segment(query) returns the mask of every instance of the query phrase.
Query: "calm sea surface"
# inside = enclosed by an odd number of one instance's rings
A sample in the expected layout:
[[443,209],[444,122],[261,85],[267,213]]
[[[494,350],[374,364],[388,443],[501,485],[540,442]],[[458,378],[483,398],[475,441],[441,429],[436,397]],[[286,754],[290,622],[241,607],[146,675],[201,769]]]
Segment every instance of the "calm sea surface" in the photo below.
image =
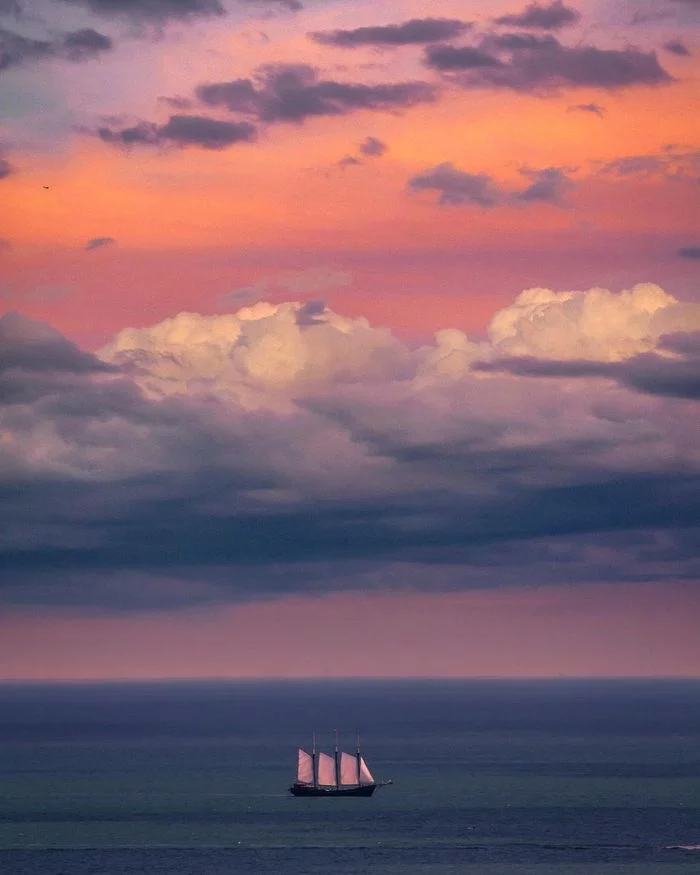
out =
[[[0,685],[0,872],[4,875],[220,875],[321,873],[391,875],[504,875],[605,873],[609,875],[698,875],[700,871],[700,681],[466,681],[319,682],[110,684],[104,685]],[[370,799],[295,799],[286,791],[294,776],[297,745],[307,745],[312,728],[330,748],[336,725],[351,750],[356,726],[362,730],[365,757],[376,776],[395,780]]]

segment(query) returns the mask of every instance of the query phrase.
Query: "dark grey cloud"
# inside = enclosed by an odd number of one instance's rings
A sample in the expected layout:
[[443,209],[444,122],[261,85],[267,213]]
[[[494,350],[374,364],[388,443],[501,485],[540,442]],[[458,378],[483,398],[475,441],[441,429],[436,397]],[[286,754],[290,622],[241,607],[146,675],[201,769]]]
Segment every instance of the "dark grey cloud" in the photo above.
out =
[[458,47],[449,45],[433,45],[426,48],[425,55],[425,62],[428,66],[440,71],[449,72],[501,66],[501,61],[478,48],[467,46]]
[[413,177],[408,182],[408,190],[433,190],[439,192],[438,205],[445,206],[473,205],[490,208],[507,204],[543,202],[565,207],[565,194],[576,185],[564,168],[553,167],[537,169],[521,168],[520,172],[529,182],[523,189],[510,190],[500,184],[487,174],[464,172],[447,161]]
[[548,4],[531,3],[520,13],[502,16],[494,20],[497,25],[546,30],[556,30],[577,23],[581,18],[581,14],[576,9],[564,5],[563,0],[555,0]]
[[637,156],[622,156],[607,163],[601,168],[601,172],[608,173],[620,176],[641,175],[646,175],[660,171],[664,166],[664,156],[658,155],[639,155]]
[[291,11],[299,11],[304,8],[303,0],[236,0],[237,3],[241,5],[255,6],[266,7],[264,6],[272,7],[276,6],[285,8]]
[[112,237],[104,236],[102,237],[97,237],[89,239],[86,243],[84,247],[86,250],[90,251],[112,245],[116,244],[116,240]]
[[357,166],[362,165],[363,162],[360,159],[353,155],[346,155],[338,161],[338,166],[342,167],[353,166]]
[[386,144],[377,138],[369,136],[358,146],[360,153],[368,157],[379,157],[386,153],[388,148]]
[[225,9],[219,0],[60,0],[63,2],[83,6],[95,14],[107,17],[122,17],[138,22],[150,22],[162,24],[170,20],[185,20],[197,17],[221,16],[225,14]]
[[513,51],[524,50],[554,50],[561,45],[558,39],[550,34],[537,34],[507,32],[509,33],[487,34],[481,42],[493,50]]
[[158,102],[178,111],[184,111],[193,109],[194,103],[192,99],[179,96],[168,97],[166,96],[162,96],[158,98]]
[[[688,534],[700,519],[697,497],[700,477],[687,439],[693,432],[691,383],[681,395],[682,373],[661,372],[655,359],[645,376],[639,356],[626,376],[648,388],[634,393],[614,387],[603,397],[596,385],[577,394],[557,392],[546,380],[521,381],[508,377],[406,383],[406,376],[372,372],[366,385],[341,380],[324,388],[294,388],[280,408],[236,403],[228,392],[217,394],[210,378],[188,395],[145,395],[128,374],[147,374],[153,362],[144,346],[135,350],[130,363],[110,367],[81,351],[52,329],[15,315],[0,321],[0,426],[6,439],[0,481],[4,500],[0,505],[0,598],[4,603],[99,606],[119,610],[390,585],[394,582],[429,588],[599,580],[684,579],[697,572],[697,543]],[[322,302],[310,301],[284,324],[305,339],[334,331]],[[697,337],[676,334],[663,341],[675,362],[697,356]],[[366,325],[348,334],[347,325],[322,348],[351,343],[350,360],[360,353],[368,338]],[[154,354],[173,367],[172,350],[158,348]],[[602,547],[606,562],[590,559],[591,545]]]
[[[223,17],[227,11],[226,5],[219,0],[58,0],[63,2],[84,7],[94,14],[102,17],[126,19],[138,25],[148,25],[160,28],[172,21],[187,21],[198,18]],[[276,7],[297,11],[303,8],[302,0],[235,0],[237,5],[255,7]]]
[[679,40],[671,40],[664,43],[664,48],[669,52],[678,56],[687,57],[691,55],[691,53],[685,44]]
[[254,141],[257,136],[256,128],[251,123],[244,121],[232,122],[191,115],[172,115],[167,123],[160,125],[152,122],[142,121],[126,127],[103,126],[97,129],[97,135],[105,142],[126,147],[137,146],[162,146],[173,145],[181,148],[196,147],[213,150],[221,150],[237,143]]
[[700,245],[698,246],[690,246],[682,247],[677,250],[677,255],[684,258],[691,259],[700,259]]
[[297,312],[296,317],[296,324],[301,327],[310,327],[321,323],[327,310],[325,302],[321,300],[313,299],[304,303]]
[[491,176],[483,173],[474,174],[459,170],[450,163],[446,162],[410,179],[408,183],[409,190],[434,190],[440,192],[438,203],[442,205],[456,205],[473,204],[483,207],[492,207],[501,202],[504,195]]
[[74,62],[78,62],[92,59],[113,48],[113,41],[108,37],[91,28],[83,29],[66,33],[62,40],[61,47],[67,59]]
[[234,0],[237,4],[245,6],[272,7],[276,6],[287,9],[291,11],[299,11],[304,8],[303,0]]
[[598,172],[602,174],[623,177],[641,176],[646,177],[656,177],[678,182],[690,180],[694,181],[700,178],[700,150],[694,151],[686,151],[674,146],[669,146],[659,153],[651,154],[622,156],[600,165]]
[[590,103],[578,104],[568,107],[568,111],[578,111],[597,115],[602,118],[606,113],[605,107],[593,102]]
[[302,123],[310,117],[343,115],[359,110],[392,111],[435,100],[439,90],[434,86],[421,81],[376,84],[370,85],[319,79],[317,70],[307,65],[276,64],[261,67],[255,80],[241,79],[225,82],[202,84],[196,88],[196,97],[209,107],[223,107],[232,112],[247,114],[269,123],[288,122]]
[[493,372],[502,372],[521,377],[564,378],[598,378],[610,380],[640,393],[680,399],[700,400],[700,332],[668,335],[660,339],[659,348],[675,355],[669,356],[653,352],[639,354],[619,362],[607,362],[583,360],[547,360],[530,357],[513,357],[477,364],[475,369]]
[[0,15],[13,17],[17,20],[20,20],[23,16],[23,9],[19,0],[0,0]]
[[517,199],[524,202],[545,202],[560,205],[564,205],[566,193],[574,187],[575,183],[562,168],[553,167],[537,170],[523,169],[519,171],[530,180],[530,184],[523,190],[516,194]]
[[[630,23],[636,25],[654,24],[658,22],[666,22],[673,21],[677,24],[693,26],[697,23],[697,16],[700,11],[700,0],[638,0],[634,5],[635,10]],[[635,9],[638,4],[641,9]]]
[[47,40],[31,38],[10,30],[0,28],[0,71],[32,62],[56,58],[78,63],[91,60],[113,49],[113,41],[108,37],[91,28],[86,28],[65,33]]
[[573,87],[597,88],[613,90],[639,85],[661,85],[672,81],[672,77],[662,68],[654,52],[644,52],[634,48],[616,49],[603,49],[590,45],[564,46],[553,35],[539,36],[524,34],[487,35],[478,47],[431,46],[427,48],[424,59],[427,66],[452,76],[452,80],[466,88],[509,88],[517,91],[544,92]]
[[1,156],[0,157],[0,180],[4,179],[10,176],[13,171],[13,168],[9,161]]
[[21,65],[26,62],[38,60],[55,55],[55,48],[50,41],[26,37],[16,32],[0,28],[0,71]]
[[166,124],[157,129],[159,138],[174,142],[180,146],[198,146],[209,149],[222,149],[239,142],[250,142],[256,138],[256,130],[253,125],[245,121],[237,122],[231,122],[190,115],[173,115]]
[[[104,373],[114,372],[114,368],[103,363],[93,355],[81,350],[48,324],[32,320],[19,313],[9,312],[0,317],[0,373],[3,377],[8,377],[8,371],[14,379],[16,371],[43,372],[68,372],[77,374]],[[6,404],[8,395],[3,390],[0,394]]]
[[353,29],[315,32],[309,34],[310,38],[321,44],[349,48],[371,45],[387,47],[430,43],[455,38],[462,35],[472,27],[471,23],[455,19],[425,18],[423,19],[412,19],[402,23],[380,26],[366,26]]

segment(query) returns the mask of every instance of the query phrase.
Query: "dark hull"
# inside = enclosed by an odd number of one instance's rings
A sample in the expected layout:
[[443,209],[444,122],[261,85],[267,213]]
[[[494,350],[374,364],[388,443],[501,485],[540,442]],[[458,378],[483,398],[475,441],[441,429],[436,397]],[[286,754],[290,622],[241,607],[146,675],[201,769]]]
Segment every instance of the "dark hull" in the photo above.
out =
[[371,784],[345,788],[325,787],[314,787],[310,785],[299,784],[295,784],[288,789],[292,795],[302,797],[368,797],[372,795],[379,784]]

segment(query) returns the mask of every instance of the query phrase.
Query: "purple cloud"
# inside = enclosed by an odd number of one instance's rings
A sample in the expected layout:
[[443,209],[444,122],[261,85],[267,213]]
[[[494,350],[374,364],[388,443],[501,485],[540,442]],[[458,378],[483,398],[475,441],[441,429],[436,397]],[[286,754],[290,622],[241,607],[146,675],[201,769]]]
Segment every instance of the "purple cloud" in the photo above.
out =
[[254,126],[248,122],[229,122],[199,116],[183,115],[173,115],[166,124],[160,125],[152,122],[142,121],[122,129],[106,126],[100,127],[96,133],[104,142],[124,146],[140,146],[173,145],[181,148],[196,147],[212,150],[221,150],[237,143],[254,141],[258,135]]
[[433,190],[439,192],[438,206],[453,206],[472,205],[488,208],[510,204],[543,202],[558,206],[565,206],[564,196],[575,184],[562,168],[552,167],[539,169],[521,168],[520,173],[528,179],[529,183],[524,189],[512,190],[498,183],[488,174],[466,172],[458,169],[447,161],[409,179],[408,186],[409,190]]
[[506,373],[521,377],[561,378],[598,378],[610,380],[640,393],[690,400],[700,400],[700,332],[669,335],[660,339],[658,348],[676,354],[672,357],[652,352],[639,354],[620,362],[538,359],[530,356],[505,358],[475,364],[475,370]]
[[85,250],[91,251],[116,244],[116,239],[106,236],[104,237],[97,237],[89,239],[84,246]]
[[569,107],[567,111],[579,111],[597,115],[602,118],[606,113],[606,108],[596,103],[592,102],[593,103],[577,104]]
[[[469,375],[425,379],[426,367],[443,359],[444,347],[411,349],[362,320],[340,319],[316,300],[249,315],[232,331],[230,314],[213,327],[210,318],[180,313],[173,327],[132,330],[101,354],[109,364],[77,349],[52,329],[15,316],[0,322],[0,418],[9,453],[0,480],[8,500],[0,507],[2,599],[6,602],[80,604],[126,610],[200,599],[204,581],[208,599],[229,600],[346,588],[366,578],[354,576],[358,568],[377,572],[398,561],[417,586],[435,587],[434,567],[454,563],[462,586],[502,583],[504,565],[517,564],[519,580],[538,581],[543,538],[562,554],[584,537],[587,547],[604,539],[608,556],[634,539],[654,542],[652,532],[663,532],[672,575],[690,571],[673,536],[698,522],[694,497],[699,473],[688,436],[693,434],[692,385],[684,375],[633,358],[624,376],[645,388],[630,390],[615,371],[617,385],[601,399],[599,363],[566,366],[580,379],[564,393],[548,380],[493,373],[487,380]],[[671,355],[690,360],[696,348],[693,336],[666,338]],[[236,387],[260,389],[256,408],[236,403]],[[560,581],[590,578],[591,566],[567,564]],[[143,584],[138,594],[113,585],[120,575],[139,575]],[[627,563],[604,579],[626,579],[638,570]],[[177,373],[188,390],[170,391]],[[220,346],[208,342],[207,325]],[[161,583],[149,590],[149,574]],[[454,331],[438,343],[452,343]]]
[[530,184],[522,191],[516,194],[517,199],[524,202],[544,202],[564,206],[566,193],[575,186],[574,181],[567,175],[563,169],[556,167],[550,167],[538,170],[522,169],[521,173],[531,180]]
[[504,88],[529,92],[547,92],[569,87],[598,88],[613,90],[639,85],[660,85],[672,81],[672,77],[661,67],[655,53],[628,48],[622,50],[604,49],[589,45],[565,46],[551,35],[541,37],[527,34],[505,34],[485,37],[480,47],[430,46],[425,53],[425,62],[427,66],[452,75],[454,81],[466,88]]
[[654,154],[622,156],[600,166],[600,173],[621,177],[636,176],[655,176],[672,181],[681,182],[689,180],[694,181],[700,178],[700,151],[684,152],[672,146],[665,148],[662,152]]
[[0,15],[11,16],[18,20],[20,20],[23,16],[23,9],[20,0],[0,0]]
[[501,62],[496,58],[477,48],[466,46],[458,47],[450,45],[434,45],[426,47],[425,56],[425,63],[430,67],[443,72],[462,71],[480,68],[501,66]]
[[530,3],[521,13],[506,15],[493,19],[497,25],[546,30],[557,30],[576,23],[581,19],[581,13],[570,7],[565,6],[562,0],[554,0],[545,6],[536,2]]
[[664,48],[671,53],[681,57],[689,57],[691,53],[685,44],[679,40],[671,40],[664,43]]
[[[197,18],[220,17],[226,14],[225,5],[219,0],[62,0],[62,2],[83,6],[96,15],[113,18],[124,18],[137,23],[164,25],[171,21],[186,21]],[[255,5],[284,7],[295,12],[303,7],[301,0],[235,0],[240,5]]]
[[110,38],[90,28],[67,32],[46,40],[31,38],[10,30],[0,28],[0,72],[27,63],[56,58],[78,63],[91,60],[113,49],[114,45]]
[[502,202],[503,194],[490,175],[482,173],[474,174],[459,170],[450,163],[446,162],[410,179],[407,186],[413,190],[434,190],[440,192],[438,203],[444,206],[472,204],[488,208]]
[[368,45],[385,47],[422,44],[451,39],[460,36],[473,27],[471,23],[455,19],[426,18],[422,19],[412,19],[403,23],[380,26],[366,26],[348,30],[338,30],[309,33],[309,37],[317,43],[345,48],[354,48]]
[[274,64],[261,67],[255,80],[241,79],[225,82],[203,84],[197,87],[196,96],[205,106],[224,107],[230,111],[252,115],[262,121],[270,123],[288,122],[301,123],[311,117],[344,115],[359,110],[388,111],[410,107],[420,103],[433,102],[439,91],[433,86],[424,82],[383,83],[370,85],[319,79],[317,71],[309,65]]
[[338,166],[342,167],[353,166],[357,166],[362,165],[363,162],[355,156],[351,155],[347,155],[338,161]]
[[[12,370],[32,372],[67,372],[78,374],[114,373],[115,369],[110,365],[106,365],[90,353],[81,350],[48,324],[36,321],[15,312],[9,312],[0,317],[0,374],[6,378],[6,386],[15,379],[16,375],[7,376],[7,372]],[[8,403],[8,396],[4,394],[5,403]]]
[[164,23],[170,20],[185,20],[197,17],[222,16],[225,12],[223,5],[217,0],[61,0],[64,2],[85,7],[95,14],[107,17],[123,17],[140,22],[149,21],[159,23]]
[[369,135],[359,146],[360,153],[368,157],[379,157],[386,153],[388,148],[386,144],[377,138]]
[[104,52],[110,51],[113,47],[113,41],[108,37],[91,28],[83,29],[66,33],[61,40],[60,49],[69,61],[78,62],[89,60],[97,57]]
[[[434,568],[453,562],[461,586],[503,583],[503,564],[517,566],[518,580],[540,581],[543,538],[559,555],[605,540],[606,553],[624,557],[631,538],[647,546],[662,531],[672,577],[690,573],[677,533],[697,524],[698,465],[694,450],[697,335],[667,335],[657,352],[619,362],[579,361],[530,364],[548,380],[497,372],[476,377],[469,368],[444,370],[447,354],[484,349],[454,330],[441,333],[431,345],[412,348],[362,319],[341,318],[315,299],[303,304],[267,305],[241,319],[182,313],[159,325],[124,332],[96,356],[79,350],[53,329],[16,315],[0,319],[0,426],[7,438],[0,485],[8,500],[1,504],[0,591],[3,602],[77,604],[126,609],[199,600],[204,581],[208,598],[221,601],[346,588],[375,577],[395,562],[419,587],[435,587]],[[591,565],[566,563],[558,582],[590,579]],[[136,575],[145,582],[138,595],[114,585],[121,575]],[[640,569],[625,558],[623,569],[605,574],[605,579],[628,579]],[[572,384],[563,393],[552,380],[566,369]],[[521,324],[530,340],[543,320],[524,319]],[[591,325],[589,308],[577,327],[587,338]],[[615,308],[629,306],[629,296],[613,296]],[[629,311],[631,330],[638,327],[637,311]],[[256,390],[256,405],[239,403]],[[604,336],[611,325],[592,320]],[[600,290],[595,290],[590,306],[600,306]],[[148,591],[149,575],[162,583]],[[600,378],[613,384],[601,394]],[[175,580],[175,592],[161,582]]]

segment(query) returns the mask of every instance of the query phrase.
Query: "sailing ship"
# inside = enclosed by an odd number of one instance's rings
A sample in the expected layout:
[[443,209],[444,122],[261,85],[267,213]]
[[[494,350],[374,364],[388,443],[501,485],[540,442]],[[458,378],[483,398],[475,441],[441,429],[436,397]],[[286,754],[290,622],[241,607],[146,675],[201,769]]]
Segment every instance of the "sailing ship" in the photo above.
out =
[[376,782],[361,753],[359,735],[356,738],[356,752],[352,754],[339,750],[337,731],[334,755],[316,751],[315,733],[312,739],[312,753],[300,748],[298,752],[297,779],[289,789],[293,796],[336,797],[370,797],[378,787],[392,784],[391,780]]

